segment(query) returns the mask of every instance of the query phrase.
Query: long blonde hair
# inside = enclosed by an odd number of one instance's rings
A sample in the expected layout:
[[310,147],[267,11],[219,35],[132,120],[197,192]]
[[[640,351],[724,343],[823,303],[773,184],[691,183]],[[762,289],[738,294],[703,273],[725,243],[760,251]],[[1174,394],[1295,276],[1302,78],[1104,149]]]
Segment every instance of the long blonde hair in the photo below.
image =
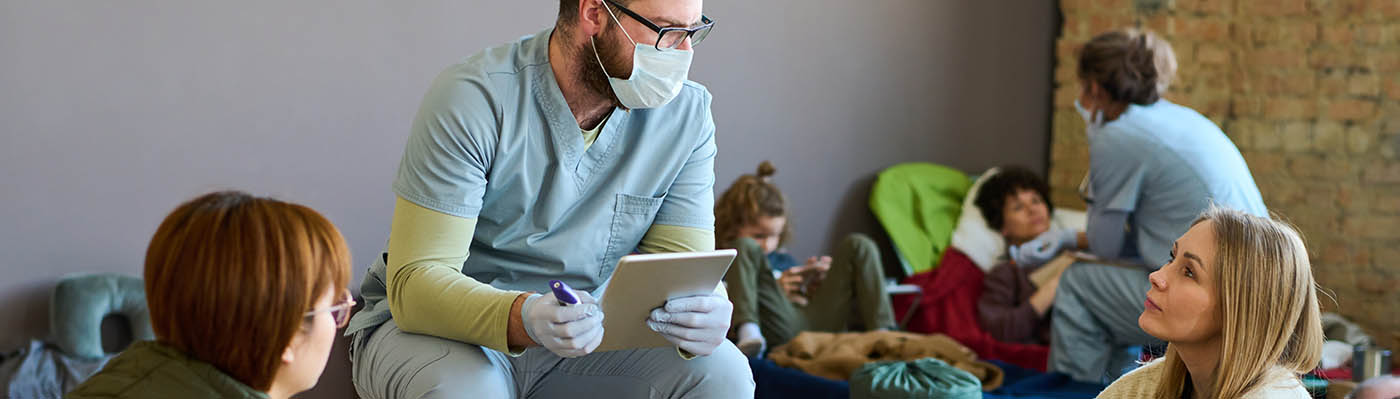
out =
[[[1320,360],[1323,337],[1315,283],[1304,241],[1294,227],[1278,220],[1255,216],[1239,211],[1211,206],[1192,225],[1212,221],[1217,251],[1214,261],[1218,268],[1217,289],[1222,320],[1222,348],[1211,387],[1192,387],[1212,398],[1238,398],[1268,383],[1269,374],[1280,368],[1299,375],[1313,370]],[[1169,344],[1163,363],[1165,368],[1157,390],[1157,399],[1179,399],[1189,379],[1187,369],[1176,351]]]

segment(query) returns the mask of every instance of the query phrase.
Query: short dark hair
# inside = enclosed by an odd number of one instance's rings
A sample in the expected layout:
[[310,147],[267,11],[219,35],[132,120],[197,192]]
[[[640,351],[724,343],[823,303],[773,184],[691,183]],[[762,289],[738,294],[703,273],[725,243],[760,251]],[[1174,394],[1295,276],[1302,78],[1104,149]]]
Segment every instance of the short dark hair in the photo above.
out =
[[1081,81],[1096,83],[1105,90],[1109,97],[1116,102],[1149,105],[1159,100],[1158,78],[1153,51],[1148,44],[1146,34],[1130,35],[1121,31],[1113,31],[1098,35],[1085,44],[1079,53],[1078,76]]
[[1004,221],[1003,211],[1008,198],[1024,190],[1032,190],[1039,194],[1045,203],[1049,212],[1054,210],[1049,200],[1049,188],[1047,182],[1037,174],[1024,167],[1012,165],[1001,167],[999,172],[984,182],[980,188],[974,201],[989,226],[993,229],[998,230],[1002,228]]

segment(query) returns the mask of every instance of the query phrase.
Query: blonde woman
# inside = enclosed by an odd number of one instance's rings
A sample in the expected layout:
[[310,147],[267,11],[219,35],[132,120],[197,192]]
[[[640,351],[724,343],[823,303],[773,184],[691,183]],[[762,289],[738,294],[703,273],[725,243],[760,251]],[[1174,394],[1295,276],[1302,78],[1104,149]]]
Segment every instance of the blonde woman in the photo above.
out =
[[1323,337],[1313,277],[1307,252],[1299,234],[1287,224],[1233,210],[1210,207],[1175,244],[1169,263],[1149,276],[1151,286],[1139,324],[1144,331],[1169,343],[1166,355],[1118,379],[1099,395],[1103,398],[1310,398],[1296,376],[1314,369],[1319,362]]

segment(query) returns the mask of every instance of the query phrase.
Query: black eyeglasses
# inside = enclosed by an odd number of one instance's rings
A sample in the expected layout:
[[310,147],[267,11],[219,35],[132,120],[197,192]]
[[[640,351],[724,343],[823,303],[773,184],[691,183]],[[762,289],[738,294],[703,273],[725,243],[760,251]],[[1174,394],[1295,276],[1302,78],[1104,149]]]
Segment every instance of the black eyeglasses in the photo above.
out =
[[646,18],[625,7],[613,0],[604,0],[609,4],[641,23],[658,34],[658,38],[655,46],[658,50],[677,48],[686,38],[690,38],[692,47],[698,45],[709,33],[714,24],[713,20],[702,14],[700,26],[688,28],[678,27],[672,27],[662,28]]

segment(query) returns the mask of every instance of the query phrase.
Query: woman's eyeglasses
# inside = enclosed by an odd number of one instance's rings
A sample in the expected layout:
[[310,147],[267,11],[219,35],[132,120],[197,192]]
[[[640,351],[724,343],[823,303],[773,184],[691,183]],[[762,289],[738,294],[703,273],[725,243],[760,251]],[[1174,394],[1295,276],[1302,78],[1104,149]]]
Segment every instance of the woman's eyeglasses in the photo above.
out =
[[310,318],[319,313],[326,312],[330,312],[338,328],[344,328],[348,323],[351,312],[356,303],[348,292],[343,297],[341,301],[336,303],[329,307],[325,308],[312,310],[305,313],[303,317]]

